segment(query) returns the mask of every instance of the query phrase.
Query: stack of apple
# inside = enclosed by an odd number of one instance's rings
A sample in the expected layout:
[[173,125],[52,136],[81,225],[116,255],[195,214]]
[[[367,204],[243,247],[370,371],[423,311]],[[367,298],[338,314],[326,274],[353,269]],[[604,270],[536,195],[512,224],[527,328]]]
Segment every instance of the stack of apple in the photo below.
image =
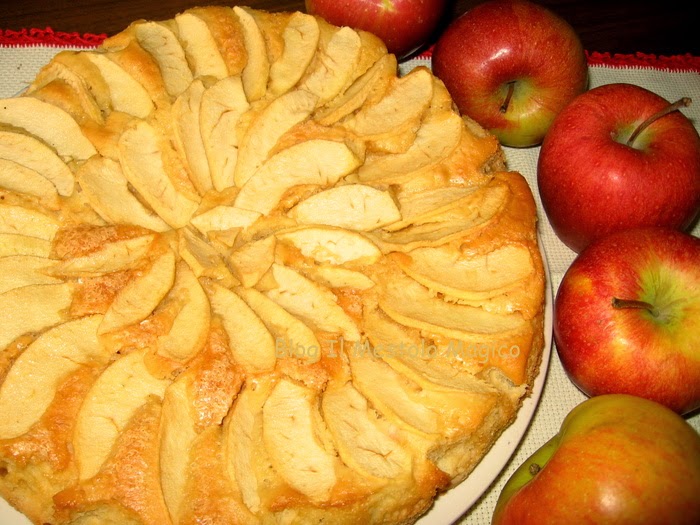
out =
[[[505,147],[540,146],[537,177],[539,192],[549,222],[560,240],[578,254],[562,280],[554,304],[554,338],[563,366],[574,383],[591,398],[574,409],[563,422],[560,431],[513,474],[501,493],[493,519],[494,524],[589,523],[700,524],[700,437],[682,417],[700,408],[700,240],[685,232],[700,213],[700,138],[693,124],[678,110],[691,102],[689,98],[672,104],[644,88],[629,84],[609,84],[589,90],[586,57],[575,29],[551,11],[527,0],[486,0],[455,20],[438,38],[432,57],[433,72],[444,82],[460,110],[494,133]],[[436,29],[446,4],[445,0],[307,0],[307,9],[335,22],[373,31],[386,40],[389,50],[402,57],[418,49]]]

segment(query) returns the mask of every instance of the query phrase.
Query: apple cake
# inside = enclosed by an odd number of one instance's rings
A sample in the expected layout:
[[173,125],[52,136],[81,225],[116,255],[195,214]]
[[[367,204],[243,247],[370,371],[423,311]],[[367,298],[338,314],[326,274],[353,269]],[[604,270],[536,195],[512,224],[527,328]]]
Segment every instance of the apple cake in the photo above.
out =
[[137,21],[96,49],[59,52],[21,96],[0,101],[0,495],[36,524],[342,523],[411,523],[429,509],[436,496],[464,479],[513,420],[537,373],[543,346],[544,270],[537,242],[535,203],[524,177],[507,169],[498,141],[456,110],[443,84],[424,66],[399,76],[396,59],[375,36],[301,13],[271,13],[244,8],[212,6],[188,10],[167,21]]

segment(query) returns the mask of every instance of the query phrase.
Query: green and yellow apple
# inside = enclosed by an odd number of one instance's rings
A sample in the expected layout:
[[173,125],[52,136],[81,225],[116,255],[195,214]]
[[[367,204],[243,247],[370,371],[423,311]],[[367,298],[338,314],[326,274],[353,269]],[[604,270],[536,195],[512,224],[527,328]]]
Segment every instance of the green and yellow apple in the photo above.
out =
[[700,137],[692,122],[678,110],[691,102],[686,97],[673,104],[653,92],[632,84],[616,83],[599,86],[579,96],[558,114],[544,140],[539,154],[537,172],[539,190],[545,212],[557,236],[577,254],[592,241],[615,231],[644,226],[665,226],[681,230],[686,230],[700,211]]
[[563,421],[559,432],[519,467],[504,486],[494,511],[492,525],[567,525],[576,524],[617,525],[697,525],[700,521],[700,436],[682,417],[660,404],[634,396],[613,394],[588,399],[574,408]]
[[586,89],[588,80],[586,56],[578,36],[569,23],[545,7],[526,0],[489,0],[470,9],[449,25],[437,41],[432,54],[432,70],[443,81],[461,112],[475,120],[498,137],[499,141],[506,146],[525,147],[539,144],[556,116],[569,102]]
[[554,304],[554,338],[560,359],[569,377],[588,396],[616,393],[637,395],[663,404],[682,415],[700,407],[700,238],[668,228],[650,227],[621,231],[595,241],[580,253],[568,269],[558,289]]

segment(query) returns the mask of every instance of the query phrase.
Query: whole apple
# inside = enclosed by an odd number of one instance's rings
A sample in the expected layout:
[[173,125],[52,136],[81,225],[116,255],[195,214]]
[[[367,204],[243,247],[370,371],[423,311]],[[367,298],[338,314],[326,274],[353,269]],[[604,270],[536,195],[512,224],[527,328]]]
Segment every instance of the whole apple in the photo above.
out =
[[305,0],[306,11],[310,14],[318,15],[334,25],[346,26],[371,32],[383,40],[387,47],[388,51],[402,58],[414,52],[427,43],[438,27],[446,7],[446,0]]
[[700,436],[683,418],[661,405],[635,396],[609,395],[589,399],[575,407],[563,421],[559,433],[537,451],[516,470],[502,490],[493,515],[492,525],[549,525],[590,523],[594,524],[697,525],[700,520]]
[[525,147],[540,144],[556,115],[574,98],[586,90],[588,78],[587,61],[581,42],[574,30],[567,22],[546,8],[525,0],[490,0],[471,9],[451,23],[435,44],[432,57],[432,70],[445,84],[461,112],[475,120],[498,137],[499,141],[506,146]]
[[[556,234],[572,250],[579,252],[593,240],[619,230],[643,226],[665,226],[685,231],[700,211],[700,138],[693,124],[679,111],[664,112],[673,107],[667,100],[637,85],[617,83],[594,88],[576,98],[557,116],[545,138],[539,154],[537,172],[539,190],[545,212]],[[652,122],[630,141],[632,134],[646,121]]]
[[682,414],[700,407],[700,239],[668,228],[650,227],[617,232],[594,242],[579,254],[564,275],[555,299],[553,320],[554,338],[560,359],[569,377],[586,394],[592,396],[613,393],[632,394],[656,401]]

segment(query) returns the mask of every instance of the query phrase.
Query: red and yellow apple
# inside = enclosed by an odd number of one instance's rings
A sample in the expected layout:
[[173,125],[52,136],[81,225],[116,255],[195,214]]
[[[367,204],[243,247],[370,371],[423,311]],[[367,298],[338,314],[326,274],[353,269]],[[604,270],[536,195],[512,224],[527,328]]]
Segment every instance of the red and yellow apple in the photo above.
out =
[[656,401],[682,414],[700,408],[700,239],[668,228],[650,227],[617,232],[594,242],[579,254],[566,272],[558,289],[554,304],[553,329],[558,354],[569,377],[585,393],[590,396],[613,393],[631,394]]
[[371,32],[383,40],[387,47],[388,51],[402,58],[414,52],[427,43],[438,27],[446,8],[446,0],[305,0],[306,11],[310,14],[318,15],[334,25],[347,26]]
[[558,433],[519,467],[504,486],[494,512],[492,525],[566,525],[586,523],[602,525],[697,525],[700,521],[700,436],[683,418],[660,404],[634,396],[616,394],[592,398],[576,406],[565,418]]
[[[557,116],[545,138],[539,154],[537,173],[539,190],[545,212],[556,234],[572,250],[579,252],[592,241],[615,231],[644,226],[664,226],[685,231],[700,211],[700,138],[693,124],[675,106],[656,94],[636,85],[617,83],[594,88],[579,96]],[[678,106],[689,101],[682,99]]]
[[525,147],[540,144],[555,116],[574,98],[586,90],[588,78],[587,61],[581,42],[573,28],[563,19],[544,7],[526,0],[490,0],[472,8],[450,24],[437,41],[432,56],[432,70],[445,84],[461,112],[475,120],[498,137],[499,141],[506,146]]

